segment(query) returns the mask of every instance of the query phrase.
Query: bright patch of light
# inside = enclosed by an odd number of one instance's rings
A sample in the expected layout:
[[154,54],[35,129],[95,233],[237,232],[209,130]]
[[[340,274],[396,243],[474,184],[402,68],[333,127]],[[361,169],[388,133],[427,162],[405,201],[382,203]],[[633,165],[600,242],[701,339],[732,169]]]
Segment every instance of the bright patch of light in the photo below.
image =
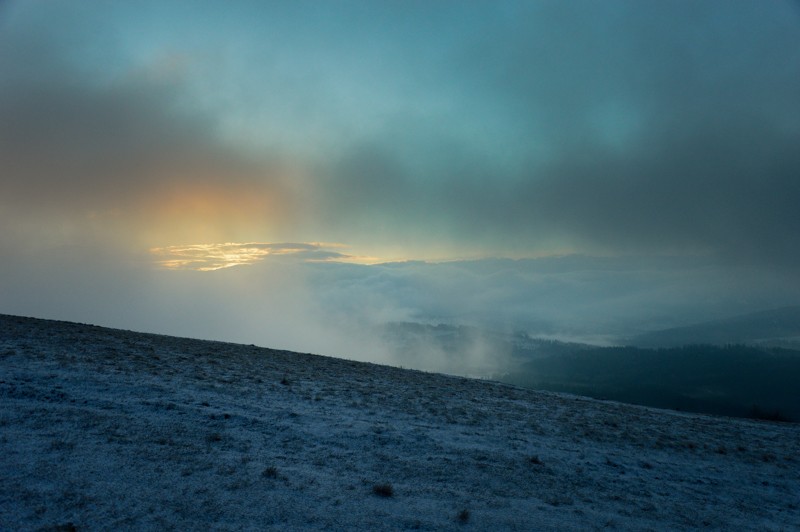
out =
[[156,263],[161,268],[175,270],[213,271],[230,267],[253,264],[269,257],[286,257],[305,262],[338,262],[360,264],[372,264],[383,262],[379,258],[347,254],[341,251],[347,247],[343,244],[318,242],[300,243],[276,243],[250,242],[248,243],[225,243],[182,245],[150,248],[150,253],[157,257]]

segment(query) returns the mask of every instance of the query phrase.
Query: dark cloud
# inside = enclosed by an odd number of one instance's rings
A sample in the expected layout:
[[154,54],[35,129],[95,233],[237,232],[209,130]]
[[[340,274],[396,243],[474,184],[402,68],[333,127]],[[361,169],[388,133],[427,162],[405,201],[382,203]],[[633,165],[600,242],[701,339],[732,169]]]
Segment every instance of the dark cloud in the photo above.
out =
[[505,253],[563,247],[591,252],[717,253],[722,258],[785,267],[796,264],[800,247],[800,221],[794,205],[800,204],[800,125],[800,22],[787,4],[770,4],[769,9],[751,2],[658,2],[576,3],[543,2],[521,10],[516,20],[489,18],[478,40],[464,39],[440,82],[461,88],[454,96],[462,112],[491,124],[491,114],[508,128],[504,133],[490,128],[479,142],[493,146],[491,154],[459,137],[458,124],[448,133],[430,137],[422,126],[413,129],[431,145],[407,157],[401,129],[357,148],[331,171],[326,207],[340,214],[338,222],[355,231],[366,217],[418,238],[454,239],[468,248]]
[[522,196],[530,200],[532,221],[546,230],[563,231],[576,237],[584,244],[593,242],[601,249],[622,250],[718,252],[728,257],[788,264],[798,259],[800,221],[794,207],[800,199],[797,175],[800,170],[800,159],[794,146],[800,137],[787,136],[753,120],[726,120],[724,125],[710,116],[710,124],[697,124],[675,135],[656,136],[653,149],[620,157],[597,153],[583,153],[540,169],[546,178],[524,189]]
[[[779,19],[780,7],[769,13],[754,8],[753,3],[662,3],[631,9],[606,37],[625,44],[625,65],[587,78],[581,94],[603,100],[609,95],[595,92],[595,82],[616,88],[617,98],[630,101],[634,109],[645,100],[637,132],[620,147],[604,147],[601,139],[580,139],[587,126],[564,115],[573,138],[565,142],[551,161],[533,170],[530,181],[516,192],[533,206],[533,223],[572,234],[583,243],[591,242],[614,249],[669,250],[713,250],[729,256],[789,264],[797,259],[799,220],[792,207],[799,199],[800,158],[795,148],[800,138],[800,23]],[[581,116],[591,116],[591,110],[568,96],[557,101],[582,109]],[[597,55],[609,50],[601,42],[591,43]]]

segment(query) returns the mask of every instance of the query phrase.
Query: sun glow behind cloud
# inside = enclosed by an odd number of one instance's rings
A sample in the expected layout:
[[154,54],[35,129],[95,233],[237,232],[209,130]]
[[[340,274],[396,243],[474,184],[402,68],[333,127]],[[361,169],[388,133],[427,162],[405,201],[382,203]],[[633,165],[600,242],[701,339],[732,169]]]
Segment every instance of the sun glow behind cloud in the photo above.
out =
[[337,250],[347,249],[345,245],[337,243],[314,242],[306,243],[268,243],[260,242],[238,243],[227,243],[182,245],[150,248],[151,254],[157,257],[157,263],[161,268],[173,270],[185,270],[212,271],[237,266],[254,264],[268,257],[288,257],[307,262],[337,262],[357,264],[375,264],[383,261],[375,257],[350,255]]

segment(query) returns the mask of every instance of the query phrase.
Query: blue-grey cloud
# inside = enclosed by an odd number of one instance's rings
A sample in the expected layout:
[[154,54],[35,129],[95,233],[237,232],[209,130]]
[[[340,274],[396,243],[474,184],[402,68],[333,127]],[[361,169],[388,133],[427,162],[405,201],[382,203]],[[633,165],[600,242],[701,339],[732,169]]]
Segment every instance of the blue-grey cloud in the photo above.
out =
[[[489,19],[479,37],[462,38],[440,83],[459,90],[452,97],[464,115],[488,122],[479,141],[462,136],[463,122],[451,121],[452,131],[441,132],[431,120],[433,135],[421,124],[402,124],[351,149],[328,173],[322,206],[331,218],[356,232],[366,217],[412,238],[452,239],[478,250],[486,247],[508,252],[557,246],[599,252],[711,252],[726,260],[753,261],[784,268],[796,263],[800,232],[794,206],[800,199],[800,159],[795,148],[800,139],[800,22],[787,4],[773,3],[766,9],[751,2],[686,2],[544,3],[528,6],[515,21]],[[428,151],[416,146],[410,158],[408,138],[416,133],[428,143]]]
[[[335,8],[242,3],[223,9],[213,4],[154,3],[141,10],[102,6],[87,19],[68,3],[54,4],[66,23],[59,26],[39,10],[14,3],[15,26],[0,39],[0,62],[7,75],[0,84],[0,157],[5,195],[52,209],[115,203],[133,210],[165,182],[184,180],[260,190],[279,199],[263,209],[280,210],[295,230],[289,237],[353,242],[366,247],[395,242],[418,256],[445,247],[451,255],[540,254],[548,251],[717,253],[723,260],[757,261],[769,267],[790,267],[797,258],[798,144],[800,133],[800,20],[790,2],[775,2],[765,6],[749,1],[658,2],[621,0],[613,2],[502,2],[491,5],[452,3],[425,4],[349,2]],[[86,37],[86,24],[104,17],[110,22],[99,37]],[[281,177],[282,166],[299,168],[299,176]],[[248,139],[247,151],[233,147]]]

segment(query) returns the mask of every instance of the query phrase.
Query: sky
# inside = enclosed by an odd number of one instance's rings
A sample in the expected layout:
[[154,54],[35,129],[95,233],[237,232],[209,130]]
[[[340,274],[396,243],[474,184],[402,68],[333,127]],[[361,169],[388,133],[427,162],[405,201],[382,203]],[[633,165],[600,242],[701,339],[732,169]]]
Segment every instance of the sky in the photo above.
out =
[[364,333],[375,325],[398,321],[467,324],[586,339],[595,339],[800,302],[800,6],[791,0],[355,1],[261,2],[4,0],[0,10],[0,311],[387,361],[380,338]]

